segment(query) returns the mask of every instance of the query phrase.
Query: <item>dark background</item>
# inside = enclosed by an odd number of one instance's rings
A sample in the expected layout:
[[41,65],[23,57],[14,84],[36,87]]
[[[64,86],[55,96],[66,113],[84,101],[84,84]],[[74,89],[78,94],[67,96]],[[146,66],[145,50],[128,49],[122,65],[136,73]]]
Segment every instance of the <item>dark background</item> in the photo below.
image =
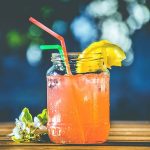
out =
[[[27,19],[31,16],[37,19],[60,34],[65,38],[68,51],[81,51],[93,41],[96,41],[100,39],[102,34],[101,28],[98,26],[98,22],[108,17],[109,16],[97,17],[92,17],[85,13],[89,4],[93,2],[89,0],[28,0],[24,1],[16,0],[11,1],[9,0],[1,0],[0,3],[0,121],[14,121],[24,107],[28,107],[33,115],[39,113],[42,109],[46,107],[46,80],[45,75],[46,71],[50,66],[50,52],[40,53],[32,53],[33,48],[41,44],[51,44],[58,43],[58,41],[30,23]],[[111,83],[110,81],[111,89],[110,97],[111,105],[111,119],[116,120],[150,120],[150,23],[147,21],[140,26],[134,33],[129,35],[129,36],[132,41],[131,49],[134,54],[134,60],[128,63],[126,62],[124,67],[118,68],[114,68],[110,70],[111,76]],[[81,42],[79,37],[74,35],[72,24],[75,18],[79,17],[83,16],[91,22],[92,26],[97,32],[97,36],[94,36],[87,40]],[[121,12],[124,21],[129,15],[127,8],[127,2],[122,0],[118,2],[118,12]],[[138,2],[150,9],[150,2],[139,0]],[[33,57],[28,58],[31,52]],[[87,31],[89,35],[93,33]]]

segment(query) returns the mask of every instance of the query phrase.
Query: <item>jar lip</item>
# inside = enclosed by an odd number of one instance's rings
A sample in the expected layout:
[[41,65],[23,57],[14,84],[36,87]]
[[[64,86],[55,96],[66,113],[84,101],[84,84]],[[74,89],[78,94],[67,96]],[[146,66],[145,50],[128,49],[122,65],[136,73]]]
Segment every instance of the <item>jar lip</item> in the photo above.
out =
[[[68,56],[72,56],[81,54],[81,52],[68,52],[67,54]],[[52,55],[53,56],[60,56],[61,54],[57,52],[53,52]]]
[[82,53],[80,52],[69,52],[68,55],[71,56],[78,55]]
[[[59,53],[57,52],[55,52],[51,54],[51,60],[53,63],[53,59],[55,61],[62,61],[63,62],[65,58]],[[78,61],[78,56],[82,53],[80,52],[71,52],[67,53],[67,54],[69,61],[71,60],[76,61],[74,60]]]
[[[83,53],[81,52],[68,52],[67,55],[69,56],[73,56],[78,55]],[[52,56],[58,56],[62,55],[58,52],[53,52],[52,54],[51,52]],[[102,52],[94,52],[96,53],[90,52],[92,53],[87,53],[90,54],[95,55],[102,54]]]
[[[101,62],[105,60],[104,59],[101,55],[101,53],[90,53],[92,54],[91,56],[89,52],[88,54],[89,55],[84,58],[84,57],[79,58],[78,56],[81,56],[79,55],[83,53],[81,52],[69,52],[67,53],[68,59],[72,60],[81,61],[81,60],[84,61],[96,61],[101,60]],[[60,60],[64,61],[65,57],[61,54],[58,52],[55,52],[51,53],[51,59]],[[99,54],[100,55],[97,59],[97,57],[93,57]]]

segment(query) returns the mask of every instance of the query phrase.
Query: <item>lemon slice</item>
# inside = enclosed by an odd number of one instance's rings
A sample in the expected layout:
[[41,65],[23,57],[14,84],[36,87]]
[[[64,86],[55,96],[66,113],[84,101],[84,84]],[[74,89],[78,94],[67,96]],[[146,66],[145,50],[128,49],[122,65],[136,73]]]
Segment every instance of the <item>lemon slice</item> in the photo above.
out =
[[102,41],[92,43],[89,47],[88,47],[79,55],[78,60],[76,66],[76,72],[78,73],[95,72],[101,70],[105,71],[108,67],[110,70],[111,66],[119,66],[123,65],[121,63],[126,57],[124,51],[118,46],[106,40],[102,40]]

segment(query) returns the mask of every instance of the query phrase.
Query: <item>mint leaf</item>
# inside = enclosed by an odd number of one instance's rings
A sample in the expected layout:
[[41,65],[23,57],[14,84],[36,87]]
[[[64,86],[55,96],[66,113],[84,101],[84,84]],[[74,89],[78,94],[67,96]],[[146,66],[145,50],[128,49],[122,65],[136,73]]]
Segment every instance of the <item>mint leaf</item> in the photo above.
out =
[[48,119],[47,114],[47,109],[45,109],[41,112],[43,113],[38,114],[37,117],[44,126],[47,122],[47,117]]
[[29,109],[25,107],[22,111],[22,112],[19,117],[19,120],[27,124],[28,123],[34,122],[33,121],[32,116],[29,111]]

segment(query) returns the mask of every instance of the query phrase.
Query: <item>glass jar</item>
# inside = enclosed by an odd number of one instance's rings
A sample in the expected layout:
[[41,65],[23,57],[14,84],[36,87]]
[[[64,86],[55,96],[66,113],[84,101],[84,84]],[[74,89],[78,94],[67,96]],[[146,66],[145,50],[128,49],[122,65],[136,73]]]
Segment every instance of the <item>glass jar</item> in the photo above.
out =
[[56,54],[52,54],[52,60],[53,64],[51,68],[47,72],[47,98],[48,120],[47,126],[48,130],[48,134],[51,141],[55,143],[68,144],[89,144],[102,143],[106,141],[108,137],[110,125],[109,90],[109,76],[108,72],[89,72],[82,74],[77,74],[75,69],[76,65],[76,62],[78,55],[74,53],[68,55],[71,69],[73,75],[67,75],[64,63],[61,59],[59,54],[54,53]]

